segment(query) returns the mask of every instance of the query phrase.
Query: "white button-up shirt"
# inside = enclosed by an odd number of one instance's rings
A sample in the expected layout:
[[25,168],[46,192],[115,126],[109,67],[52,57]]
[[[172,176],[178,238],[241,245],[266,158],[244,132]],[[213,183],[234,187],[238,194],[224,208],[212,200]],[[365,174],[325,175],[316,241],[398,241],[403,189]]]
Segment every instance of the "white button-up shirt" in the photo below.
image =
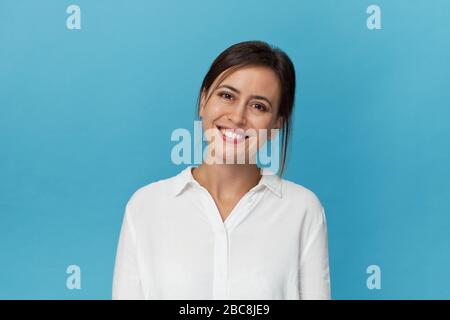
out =
[[329,274],[327,228],[324,209],[316,195],[307,188],[274,175],[265,175],[265,169],[260,169],[263,174],[259,182],[242,197],[224,222],[210,193],[193,178],[192,171],[193,166],[189,166],[175,176],[151,183],[137,190],[131,197],[126,206],[116,256],[113,281],[112,299],[311,299],[331,299]]

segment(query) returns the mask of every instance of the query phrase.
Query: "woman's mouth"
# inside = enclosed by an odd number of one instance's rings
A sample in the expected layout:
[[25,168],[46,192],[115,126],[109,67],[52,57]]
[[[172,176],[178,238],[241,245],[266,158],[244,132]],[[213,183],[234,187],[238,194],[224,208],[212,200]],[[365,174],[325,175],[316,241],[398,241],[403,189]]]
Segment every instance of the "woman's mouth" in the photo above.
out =
[[222,137],[225,142],[236,144],[241,142],[248,138],[248,137],[242,129],[237,129],[227,128],[219,126],[216,126],[217,128],[221,133]]

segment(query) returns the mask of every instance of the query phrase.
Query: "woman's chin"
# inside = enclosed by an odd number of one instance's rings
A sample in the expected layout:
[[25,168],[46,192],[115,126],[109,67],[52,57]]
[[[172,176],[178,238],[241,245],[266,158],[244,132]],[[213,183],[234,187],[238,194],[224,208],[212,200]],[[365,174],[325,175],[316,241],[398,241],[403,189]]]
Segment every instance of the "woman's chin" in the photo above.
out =
[[231,152],[229,153],[217,153],[215,157],[216,160],[217,158],[217,162],[218,164],[221,159],[221,163],[226,164],[244,164],[255,163],[255,161],[249,163],[249,159],[255,159],[255,157],[249,157],[248,152],[240,153],[235,153]]

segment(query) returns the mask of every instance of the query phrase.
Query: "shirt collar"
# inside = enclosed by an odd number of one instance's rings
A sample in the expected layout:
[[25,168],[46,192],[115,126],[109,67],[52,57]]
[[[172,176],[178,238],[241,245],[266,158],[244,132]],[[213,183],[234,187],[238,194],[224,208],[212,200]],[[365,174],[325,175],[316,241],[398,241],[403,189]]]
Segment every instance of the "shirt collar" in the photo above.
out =
[[[266,187],[270,190],[276,195],[281,198],[282,197],[281,178],[268,168],[259,168],[262,176],[258,184],[253,188],[257,189],[262,187]],[[174,185],[174,197],[178,196],[188,185],[200,186],[200,184],[196,181],[192,175],[191,169],[197,166],[190,165],[184,169],[177,175],[175,176]]]

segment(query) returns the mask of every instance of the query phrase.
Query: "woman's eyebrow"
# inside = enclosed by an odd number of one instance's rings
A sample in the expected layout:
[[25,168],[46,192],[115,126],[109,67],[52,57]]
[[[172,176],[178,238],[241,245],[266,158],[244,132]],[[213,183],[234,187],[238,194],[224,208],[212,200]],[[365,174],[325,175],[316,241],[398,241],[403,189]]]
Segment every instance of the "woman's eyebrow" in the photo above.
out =
[[[271,101],[267,98],[263,96],[257,95],[252,95],[249,97],[256,99],[265,100],[272,108],[272,104]],[[229,90],[236,92],[234,93],[240,94],[240,91],[237,89],[229,85],[228,85],[225,84],[220,86],[216,89],[223,88],[221,87],[226,88],[231,89]]]

